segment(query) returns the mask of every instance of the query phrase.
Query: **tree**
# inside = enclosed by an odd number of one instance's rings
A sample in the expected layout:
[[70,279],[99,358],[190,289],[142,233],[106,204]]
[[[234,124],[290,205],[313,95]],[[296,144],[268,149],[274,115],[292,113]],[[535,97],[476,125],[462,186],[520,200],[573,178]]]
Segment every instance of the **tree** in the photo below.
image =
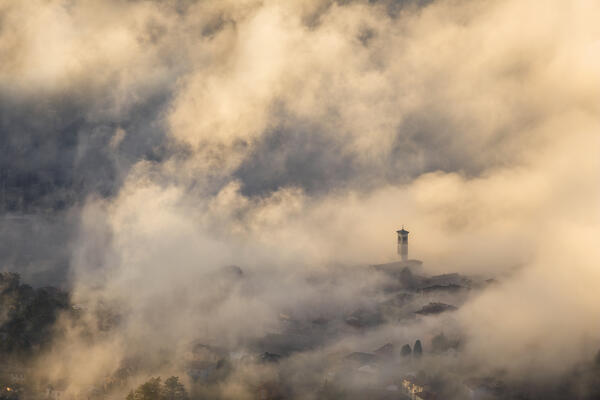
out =
[[130,391],[125,400],[188,400],[188,398],[184,385],[179,382],[179,377],[172,376],[165,380],[164,384],[161,383],[161,377],[151,378],[146,382],[142,384],[134,391]]
[[67,314],[72,310],[68,293],[52,287],[47,287],[34,290],[30,285],[21,284],[19,275],[15,273],[0,273],[0,309],[2,313],[0,320],[0,328],[3,338],[0,342],[0,359],[9,354],[18,355],[26,355],[35,352],[43,346],[49,345],[55,336],[55,323],[58,317],[62,312]]
[[172,376],[165,380],[164,387],[164,400],[187,400],[188,398],[184,385],[180,383],[178,377]]
[[417,339],[414,345],[413,349],[413,353],[415,357],[419,357],[421,356],[423,351],[421,341]]
[[161,377],[151,378],[145,383],[139,386],[134,393],[133,400],[163,400],[162,394],[161,381]]
[[401,349],[401,356],[406,357],[410,356],[412,352],[409,344],[405,344]]

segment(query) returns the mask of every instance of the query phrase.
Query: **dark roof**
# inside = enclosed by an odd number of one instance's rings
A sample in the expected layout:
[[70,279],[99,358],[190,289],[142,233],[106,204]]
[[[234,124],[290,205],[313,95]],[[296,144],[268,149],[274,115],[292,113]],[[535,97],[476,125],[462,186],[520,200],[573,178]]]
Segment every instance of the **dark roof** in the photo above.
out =
[[400,230],[395,231],[398,233],[404,234],[408,234],[410,232],[408,231],[403,228]]
[[431,302],[423,306],[420,310],[415,312],[417,314],[425,315],[438,314],[447,311],[452,311],[458,308],[452,305],[439,302]]

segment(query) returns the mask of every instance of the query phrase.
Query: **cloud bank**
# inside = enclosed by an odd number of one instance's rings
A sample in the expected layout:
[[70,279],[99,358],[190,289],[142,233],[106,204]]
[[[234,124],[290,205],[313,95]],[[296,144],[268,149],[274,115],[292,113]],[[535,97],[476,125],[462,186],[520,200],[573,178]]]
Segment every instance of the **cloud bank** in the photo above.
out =
[[[271,331],[285,311],[330,310],[363,302],[380,278],[363,272],[352,278],[338,268],[393,260],[394,230],[404,222],[412,232],[411,253],[431,272],[458,272],[499,277],[499,284],[469,302],[457,312],[457,323],[466,336],[465,355],[476,365],[543,377],[562,372],[581,361],[590,360],[598,346],[598,293],[599,175],[598,94],[600,58],[599,6],[591,0],[537,2],[530,0],[472,2],[441,0],[431,2],[371,1],[24,1],[0,1],[0,83],[0,132],[3,215],[59,216],[68,230],[69,277],[76,301],[118,303],[124,318],[117,335],[104,338],[94,356],[78,361],[92,382],[132,353],[199,338],[235,347]],[[217,272],[225,265],[239,265],[248,279],[241,283]],[[307,284],[314,277],[335,276],[334,283]],[[62,357],[75,352],[65,347]]]

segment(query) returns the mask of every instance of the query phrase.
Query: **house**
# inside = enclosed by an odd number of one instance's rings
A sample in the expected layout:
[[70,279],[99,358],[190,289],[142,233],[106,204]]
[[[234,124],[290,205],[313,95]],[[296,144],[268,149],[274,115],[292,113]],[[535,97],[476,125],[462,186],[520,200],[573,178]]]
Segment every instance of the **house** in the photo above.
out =
[[18,399],[21,388],[19,387],[5,385],[1,385],[3,386],[0,386],[0,398],[9,400],[10,399]]
[[419,378],[412,375],[409,375],[402,378],[401,385],[404,392],[408,395],[411,400],[435,400],[439,397],[435,393],[428,389],[424,380]]
[[416,399],[416,394],[421,393],[425,390],[424,383],[419,379],[411,375],[403,377],[401,382],[403,390],[412,398],[410,399]]

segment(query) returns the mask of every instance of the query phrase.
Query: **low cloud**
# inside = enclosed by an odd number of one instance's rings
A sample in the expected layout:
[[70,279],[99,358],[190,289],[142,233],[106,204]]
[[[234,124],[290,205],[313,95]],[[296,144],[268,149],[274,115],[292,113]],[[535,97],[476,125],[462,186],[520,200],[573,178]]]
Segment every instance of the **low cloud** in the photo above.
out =
[[[596,27],[600,9],[592,0],[550,1],[542,7],[534,0],[475,3],[446,0],[428,2],[234,1],[208,2],[180,1],[98,1],[0,2],[0,57],[9,61],[0,65],[0,131],[3,217],[27,214],[37,227],[36,258],[68,258],[61,250],[49,257],[44,245],[69,249],[69,268],[52,266],[58,280],[67,275],[75,302],[93,310],[104,307],[120,309],[118,329],[94,333],[95,345],[88,348],[77,328],[66,328],[66,340],[43,361],[57,366],[56,373],[83,387],[114,371],[126,360],[141,357],[151,373],[181,369],[177,362],[193,340],[231,348],[244,348],[282,327],[281,314],[313,319],[375,306],[386,278],[365,266],[394,260],[394,232],[403,222],[411,232],[410,256],[423,260],[426,273],[456,272],[498,280],[496,285],[472,297],[449,319],[426,318],[408,327],[392,323],[362,338],[347,333],[288,360],[290,370],[304,370],[342,349],[361,347],[372,351],[395,336],[408,343],[444,330],[463,334],[461,366],[545,379],[593,358],[600,341],[595,324],[599,295],[592,289],[600,279],[595,267],[600,258],[595,245],[599,224],[597,97],[600,32]],[[237,370],[220,395],[243,399],[243,382],[274,371],[253,364],[254,371]],[[24,268],[10,248],[2,248],[4,269]],[[45,231],[64,232],[64,246],[57,246]],[[10,232],[0,232],[4,239],[18,243],[24,235]],[[51,217],[61,222],[44,225],[36,221]],[[452,361],[432,360],[432,368]],[[97,330],[97,321],[89,320],[89,330]],[[164,347],[174,352],[159,358]]]

